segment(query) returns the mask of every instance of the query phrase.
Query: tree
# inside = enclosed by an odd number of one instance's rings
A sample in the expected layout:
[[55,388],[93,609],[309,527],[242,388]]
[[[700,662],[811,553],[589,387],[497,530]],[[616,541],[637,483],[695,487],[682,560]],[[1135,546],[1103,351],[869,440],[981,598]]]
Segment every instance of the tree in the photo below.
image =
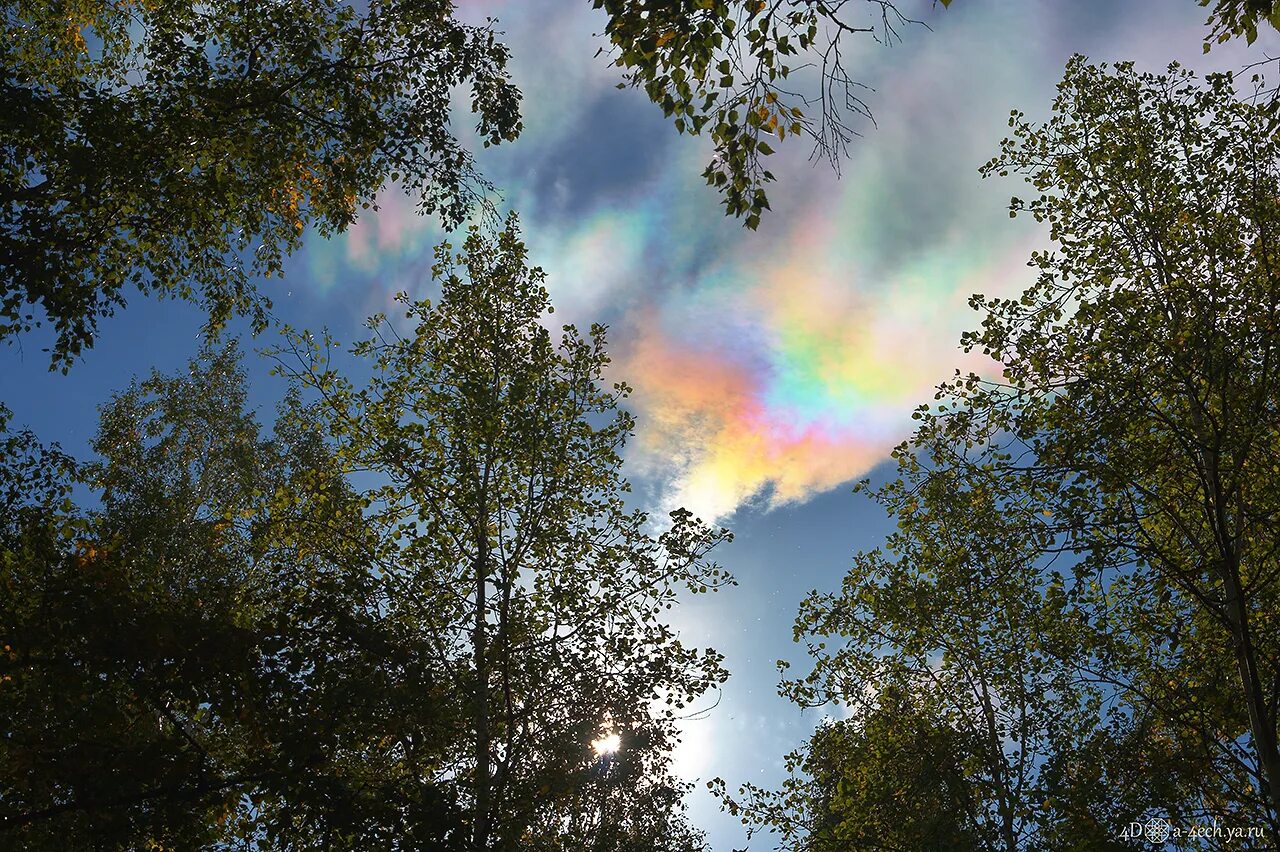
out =
[[251,276],[280,274],[283,255],[297,247],[308,224],[325,234],[345,228],[389,180],[418,196],[422,212],[439,212],[446,223],[459,223],[484,189],[468,149],[450,130],[450,90],[469,85],[478,133],[486,145],[514,138],[520,130],[519,94],[506,77],[507,52],[489,28],[459,23],[449,3],[377,0],[361,10],[336,0],[251,4],[222,0],[196,5],[178,2],[98,3],[69,0],[53,3],[5,2],[6,36],[0,49],[7,76],[0,97],[0,199],[0,337],[28,329],[41,320],[27,306],[37,307],[57,329],[52,365],[63,368],[92,341],[98,319],[124,306],[128,289],[200,300],[216,329],[233,313],[247,312],[264,328],[269,303],[254,293]]
[[[353,349],[373,370],[367,385],[359,386],[335,372],[321,343],[296,332],[276,355],[284,371],[320,401],[324,421],[348,470],[374,478],[363,498],[387,548],[378,570],[393,592],[393,615],[430,637],[429,665],[457,685],[466,708],[443,772],[463,784],[473,849],[633,849],[662,836],[663,848],[694,848],[678,808],[681,791],[668,766],[676,715],[725,678],[719,654],[685,647],[659,617],[682,588],[701,593],[730,581],[727,575],[703,557],[729,533],[704,527],[684,511],[673,512],[666,532],[651,536],[645,513],[627,510],[619,453],[633,420],[617,408],[628,388],[603,386],[604,328],[595,326],[587,338],[566,326],[557,346],[543,323],[551,310],[541,271],[528,268],[514,219],[496,236],[472,228],[459,255],[441,245],[434,273],[442,288],[439,303],[406,303],[411,329],[403,336],[381,316],[370,321],[375,336]],[[592,740],[613,744],[593,753]]]
[[[803,748],[787,757],[789,776],[777,792],[746,784],[735,797],[726,795],[723,781],[712,786],[753,832],[768,830],[781,834],[781,848],[800,850],[917,849],[1022,850],[1044,848],[1121,848],[1117,830],[1155,810],[1167,815],[1182,801],[1178,784],[1191,763],[1154,784],[1132,778],[1129,766],[1158,759],[1168,749],[1152,748],[1136,719],[1103,710],[1105,691],[1081,676],[1076,660],[1088,637],[1063,578],[1053,568],[1054,530],[1032,518],[1023,493],[999,480],[973,479],[923,466],[912,454],[902,454],[899,478],[873,493],[900,526],[882,549],[858,554],[838,593],[813,592],[805,599],[795,625],[796,640],[805,642],[814,668],[802,677],[783,680],[782,693],[801,708],[832,708],[842,719],[824,721]],[[1105,802],[1084,799],[1105,779]]]
[[907,695],[885,693],[883,703],[858,720],[824,720],[802,748],[786,756],[788,775],[777,792],[745,784],[736,798],[728,796],[718,778],[711,788],[725,801],[728,811],[748,825],[751,837],[762,830],[781,834],[778,848],[811,852],[836,852],[847,849],[896,849],[961,850],[978,848],[972,817],[972,787],[963,774],[964,746],[956,732],[937,725],[937,721],[915,712]]
[[[11,0],[4,5],[7,36],[0,49],[7,76],[0,94],[0,259],[0,338],[50,322],[56,333],[50,366],[64,370],[92,342],[100,319],[125,305],[129,290],[199,301],[217,330],[234,314],[247,314],[263,329],[271,307],[251,279],[281,274],[283,257],[298,247],[309,225],[323,235],[345,229],[387,183],[399,183],[450,228],[487,203],[489,186],[476,169],[469,145],[455,135],[450,118],[451,91],[467,85],[478,135],[485,146],[512,140],[520,133],[519,93],[505,74],[508,54],[491,27],[461,23],[445,0],[379,0],[361,9],[337,1],[251,4],[220,0],[205,4]],[[760,163],[772,150],[765,137],[807,136],[836,163],[857,131],[849,117],[869,114],[841,59],[842,39],[867,33],[892,42],[907,21],[888,0],[877,0],[867,22],[840,3],[644,3],[592,0],[605,11],[616,63],[686,132],[708,132],[717,150],[705,178],[725,195],[726,210],[755,228],[768,204],[763,185],[774,177]],[[790,93],[791,58],[806,53],[822,70],[808,95]]]
[[[457,706],[446,683],[424,663],[419,638],[383,615],[387,591],[368,568],[375,545],[356,499],[295,399],[267,439],[244,408],[244,388],[234,348],[208,352],[177,378],[157,375],[119,395],[105,408],[95,448],[101,460],[80,466],[24,434],[6,437],[1,461],[3,508],[0,614],[0,725],[0,839],[20,848],[226,848],[460,848],[465,829],[454,786],[438,772]],[[86,486],[99,496],[93,509],[77,509],[71,498]]]
[[1048,223],[1055,248],[1032,255],[1039,277],[1019,299],[972,298],[985,320],[963,343],[997,360],[1001,379],[959,375],[917,412],[919,431],[895,452],[901,477],[873,494],[899,522],[885,550],[859,555],[839,594],[811,594],[795,627],[813,659],[813,672],[782,687],[801,706],[841,705],[850,718],[826,725],[788,761],[794,775],[776,793],[747,786],[727,804],[758,827],[780,830],[787,848],[821,849],[876,840],[891,848],[1105,848],[1128,823],[1159,817],[1178,827],[1210,822],[1276,831],[1275,746],[1280,670],[1275,526],[1279,506],[1280,280],[1272,261],[1280,215],[1280,158],[1266,105],[1236,99],[1229,75],[1199,81],[1175,65],[1165,75],[1139,74],[1128,64],[1094,67],[1078,57],[1069,62],[1051,121],[1036,126],[1013,114],[1013,135],[983,173],[1025,175],[1038,195],[1010,206]]
[[[1039,507],[1078,558],[1075,573],[1096,604],[1094,627],[1112,648],[1099,661],[1118,693],[1212,755],[1220,784],[1204,789],[1203,808],[1276,830],[1280,788],[1276,695],[1280,694],[1276,520],[1280,504],[1280,372],[1280,276],[1276,272],[1280,152],[1266,106],[1235,98],[1231,76],[1211,76],[1202,83],[1175,65],[1165,75],[1140,74],[1129,64],[1093,67],[1078,57],[1069,62],[1051,121],[1036,126],[1013,114],[1013,135],[983,173],[1025,175],[1038,197],[1011,203],[1011,216],[1025,211],[1047,224],[1057,248],[1032,255],[1039,277],[1019,299],[972,299],[985,321],[964,343],[997,359],[1005,372],[1001,382],[972,375],[941,386],[939,407],[924,410],[914,446],[960,469],[1033,482]],[[1232,671],[1233,686],[1205,676],[1205,671]]]

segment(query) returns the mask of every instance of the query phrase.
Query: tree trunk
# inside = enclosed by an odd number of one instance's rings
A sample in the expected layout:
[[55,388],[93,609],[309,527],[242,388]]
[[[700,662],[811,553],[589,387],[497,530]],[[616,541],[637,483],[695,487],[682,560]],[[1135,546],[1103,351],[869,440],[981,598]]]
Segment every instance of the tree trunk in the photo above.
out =
[[1230,624],[1239,677],[1246,702],[1251,732],[1265,799],[1269,807],[1273,828],[1280,813],[1280,750],[1278,746],[1275,720],[1270,713],[1257,663],[1245,600],[1238,570],[1234,564],[1228,564],[1223,572],[1226,595],[1226,614]]
[[488,559],[488,533],[482,528],[475,563],[476,602],[473,638],[476,685],[474,698],[476,734],[475,745],[475,815],[472,844],[473,852],[484,852],[489,847],[490,775],[490,735],[488,714],[487,626],[486,594]]
[[[1280,760],[1274,714],[1269,706],[1257,663],[1257,656],[1253,641],[1248,606],[1241,579],[1241,555],[1238,531],[1227,510],[1227,489],[1223,485],[1220,469],[1219,452],[1205,452],[1203,467],[1207,474],[1209,521],[1214,530],[1220,559],[1220,571],[1225,595],[1224,610],[1230,633],[1243,695],[1247,709],[1254,751],[1258,762],[1259,785],[1269,812],[1269,821],[1274,830],[1280,810]],[[1203,421],[1197,407],[1192,406],[1193,421],[1200,434],[1204,434]]]
[[1014,826],[1014,813],[1011,804],[1012,795],[1007,782],[1007,770],[1002,743],[989,690],[986,681],[979,678],[978,683],[983,712],[987,730],[985,731],[989,752],[990,768],[997,792],[997,808],[1000,820],[1000,834],[1007,852],[1017,852],[1017,841]]

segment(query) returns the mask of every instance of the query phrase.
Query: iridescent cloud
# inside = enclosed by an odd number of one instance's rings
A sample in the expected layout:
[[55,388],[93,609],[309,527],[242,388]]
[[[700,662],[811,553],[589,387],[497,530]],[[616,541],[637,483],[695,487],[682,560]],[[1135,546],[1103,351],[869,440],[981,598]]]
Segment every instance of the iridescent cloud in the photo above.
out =
[[[1017,186],[980,182],[976,167],[995,152],[1010,108],[1046,109],[1068,51],[1060,13],[1041,5],[975,3],[941,13],[926,9],[936,32],[911,31],[905,43],[888,49],[866,42],[852,58],[872,86],[880,124],[856,145],[839,182],[825,167],[805,168],[803,150],[780,154],[772,214],[755,234],[721,217],[715,197],[699,178],[707,150],[699,141],[677,136],[639,93],[613,89],[617,77],[591,49],[603,19],[573,4],[468,3],[466,14],[497,14],[513,45],[513,73],[526,95],[526,133],[516,144],[481,153],[481,167],[504,191],[507,204],[521,212],[532,258],[547,270],[559,321],[610,323],[616,376],[634,386],[639,433],[628,464],[665,493],[665,500],[718,520],[753,500],[767,506],[801,500],[864,474],[909,433],[910,414],[952,370],[984,366],[957,351],[958,335],[977,321],[967,307],[969,294],[1009,292],[1027,281],[1026,259],[1036,239],[1034,227],[1007,219],[1004,203]],[[382,310],[395,289],[422,292],[430,248],[442,235],[414,216],[408,200],[388,192],[377,215],[366,216],[343,238],[308,251],[312,279],[368,292],[358,310]],[[1140,21],[1127,27],[1110,20],[1106,26],[1126,40],[1124,55],[1164,54]],[[557,44],[556,62],[544,61],[547,44]]]

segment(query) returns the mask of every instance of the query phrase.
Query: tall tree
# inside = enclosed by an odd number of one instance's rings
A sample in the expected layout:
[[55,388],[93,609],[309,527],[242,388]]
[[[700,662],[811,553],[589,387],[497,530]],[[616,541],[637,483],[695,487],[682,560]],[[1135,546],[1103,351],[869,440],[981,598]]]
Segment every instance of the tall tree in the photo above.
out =
[[[453,785],[439,774],[455,712],[449,685],[426,664],[416,635],[386,617],[386,590],[368,568],[378,544],[319,434],[294,400],[267,439],[244,408],[244,389],[234,349],[211,352],[175,378],[156,375],[116,397],[104,410],[93,464],[78,465],[22,434],[6,437],[0,453],[0,645],[0,727],[0,846],[35,849],[245,846],[260,848],[461,848],[465,827]],[[75,507],[73,487],[97,494],[89,509]]]
[[[1153,813],[1173,815],[1183,800],[1182,778],[1195,767],[1184,761],[1178,770],[1152,782],[1131,767],[1186,758],[1147,734],[1140,720],[1104,708],[1105,689],[1083,675],[1076,659],[1090,645],[1088,623],[1076,612],[1069,581],[1054,568],[1055,532],[1034,516],[1022,489],[998,479],[966,479],[960,471],[930,469],[904,452],[899,479],[873,493],[900,525],[882,549],[858,554],[838,593],[814,592],[803,602],[794,630],[813,661],[811,672],[783,682],[782,693],[802,708],[827,708],[839,718],[824,721],[803,748],[787,757],[789,776],[776,792],[748,784],[731,797],[719,781],[713,787],[752,832],[777,831],[782,848],[823,852],[850,849],[960,849],[1012,851],[1044,848],[1122,848],[1119,829]],[[1090,796],[1102,780],[1107,784],[1103,801]]]
[[[1098,618],[1098,631],[1143,646],[1133,658],[1167,661],[1115,684],[1129,700],[1160,712],[1173,729],[1189,732],[1219,754],[1225,778],[1244,771],[1254,782],[1216,805],[1211,791],[1205,807],[1244,814],[1275,831],[1280,794],[1276,696],[1280,694],[1280,646],[1276,520],[1280,505],[1280,333],[1280,281],[1275,260],[1280,222],[1280,150],[1266,106],[1236,98],[1230,76],[1211,76],[1202,83],[1175,65],[1165,75],[1139,74],[1130,64],[1094,68],[1078,57],[1069,63],[1050,122],[1036,126],[1013,114],[1013,136],[983,172],[1024,175],[1038,194],[1031,201],[1013,200],[1011,210],[1047,223],[1057,248],[1032,255],[1039,278],[1018,300],[973,299],[985,316],[981,331],[965,336],[965,345],[997,358],[1005,371],[1002,382],[962,376],[940,390],[954,399],[924,413],[916,444],[956,465],[1035,480],[1042,507],[1079,556],[1076,572],[1122,604],[1130,619]],[[1233,672],[1234,687],[1205,682],[1200,667]],[[1161,685],[1163,664],[1187,678]]]
[[359,387],[333,370],[320,343],[297,333],[277,356],[284,370],[321,400],[325,420],[347,468],[376,477],[364,498],[384,540],[395,542],[378,567],[393,590],[396,615],[431,636],[430,665],[461,688],[467,711],[445,771],[465,783],[473,849],[626,849],[646,846],[638,831],[674,850],[696,845],[680,827],[678,786],[668,767],[677,714],[725,678],[719,654],[686,647],[660,618],[681,589],[702,592],[730,581],[705,555],[729,533],[712,530],[677,510],[662,535],[650,535],[647,515],[628,509],[619,451],[632,429],[632,418],[617,407],[628,391],[624,385],[604,386],[604,328],[594,326],[587,338],[566,326],[557,345],[544,323],[551,309],[541,270],[530,269],[513,219],[495,236],[472,228],[461,253],[440,246],[435,273],[441,288],[440,303],[408,303],[409,331],[403,336],[381,316],[370,321],[376,335],[354,349],[373,369],[368,383]]
[[[902,476],[876,494],[900,523],[887,552],[859,555],[840,593],[811,595],[797,620],[797,638],[808,638],[814,671],[783,687],[802,706],[834,702],[850,709],[850,719],[825,726],[790,760],[794,775],[777,793],[748,788],[728,804],[757,825],[779,829],[794,848],[821,849],[877,836],[890,847],[1103,848],[1130,821],[1159,817],[1180,828],[1210,821],[1275,837],[1280,646],[1276,523],[1280,501],[1280,277],[1273,262],[1280,217],[1280,149],[1266,105],[1237,99],[1229,75],[1200,80],[1174,65],[1163,75],[1137,73],[1131,65],[1091,66],[1077,56],[1068,65],[1050,122],[1036,126],[1014,112],[1011,137],[983,173],[1025,175],[1037,196],[1010,206],[1048,224],[1055,248],[1032,255],[1038,278],[1018,299],[973,298],[985,321],[963,344],[997,359],[1002,378],[956,375],[918,415],[920,429],[896,454]],[[934,807],[918,807],[898,796],[906,788]]]

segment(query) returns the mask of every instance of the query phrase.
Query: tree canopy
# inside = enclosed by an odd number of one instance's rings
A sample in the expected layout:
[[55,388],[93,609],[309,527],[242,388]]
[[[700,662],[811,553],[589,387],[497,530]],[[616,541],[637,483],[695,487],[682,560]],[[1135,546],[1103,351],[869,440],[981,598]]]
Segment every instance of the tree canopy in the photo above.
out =
[[[244,387],[234,348],[207,352],[184,376],[154,376],[118,395],[104,409],[92,463],[77,464],[23,434],[8,436],[3,454],[6,501],[0,605],[4,738],[0,746],[0,838],[20,848],[202,848],[250,843],[276,848],[459,848],[462,820],[453,783],[435,775],[454,711],[445,683],[422,661],[420,639],[383,615],[388,597],[367,563],[374,544],[361,507],[314,428],[290,404],[267,438],[244,407]],[[77,492],[87,488],[97,495],[96,505],[78,506]]]
[[[520,93],[507,75],[508,52],[491,22],[478,26],[459,21],[451,2],[382,0],[358,7],[333,0],[246,5],[238,2],[38,3],[14,0],[4,5],[7,36],[0,48],[7,75],[0,97],[0,216],[0,338],[24,332],[48,320],[56,334],[50,365],[64,370],[92,342],[100,319],[123,307],[132,291],[195,300],[205,308],[215,331],[234,314],[248,314],[258,329],[265,328],[271,302],[253,286],[257,276],[275,277],[310,226],[323,236],[347,228],[385,185],[398,184],[451,229],[489,202],[491,188],[475,166],[473,140],[487,146],[514,139],[521,132]],[[842,43],[862,34],[893,42],[909,20],[885,1],[868,17],[843,3],[643,3],[594,1],[606,14],[613,61],[627,72],[624,84],[642,88],[684,132],[709,134],[716,152],[704,176],[724,197],[726,211],[755,229],[769,201],[763,185],[774,178],[761,161],[774,150],[765,138],[807,137],[835,163],[858,130],[852,118],[870,115],[856,82],[843,67]],[[454,131],[453,91],[468,88],[476,140]],[[813,80],[791,73],[811,61],[821,70]]]
[[17,0],[5,4],[6,37],[0,47],[6,78],[0,100],[1,188],[0,336],[30,329],[44,315],[57,331],[52,364],[63,368],[92,341],[98,319],[123,306],[130,290],[193,299],[207,308],[214,328],[246,311],[264,328],[268,302],[254,291],[253,276],[280,274],[283,255],[297,248],[308,225],[325,234],[347,227],[384,184],[397,181],[416,196],[423,212],[438,212],[448,225],[461,221],[483,189],[469,149],[451,130],[450,93],[455,86],[469,86],[478,134],[486,144],[512,139],[520,130],[519,93],[506,76],[507,52],[490,28],[460,23],[448,3],[378,0],[360,9],[338,1],[253,4],[217,0],[211,3],[34,3]]
[[[441,245],[434,273],[441,287],[439,303],[408,303],[404,335],[382,316],[370,321],[374,336],[353,349],[373,367],[369,384],[358,387],[326,359],[327,346],[302,333],[276,354],[282,369],[320,401],[318,410],[348,470],[374,473],[383,483],[364,494],[369,516],[388,548],[378,559],[378,573],[395,593],[394,612],[431,641],[430,664],[461,690],[464,715],[447,760],[448,775],[464,783],[473,849],[689,849],[698,845],[678,824],[682,783],[670,776],[668,762],[678,714],[726,678],[718,653],[686,647],[660,617],[681,590],[697,593],[731,582],[729,576],[704,556],[729,533],[708,528],[682,510],[672,513],[666,531],[654,536],[647,514],[627,508],[620,452],[634,421],[617,407],[629,389],[604,385],[604,328],[595,326],[587,337],[567,325],[557,342],[544,324],[551,309],[541,270],[529,268],[514,220],[495,236],[472,228],[461,253]],[[618,750],[592,754],[591,741],[616,735]]]
[[[988,447],[1010,434],[1004,466],[1029,466],[1043,485],[1047,510],[1072,537],[1084,570],[1140,591],[1158,590],[1189,605],[1194,617],[1173,625],[1177,661],[1202,653],[1235,673],[1232,706],[1246,715],[1218,722],[1221,750],[1254,778],[1252,805],[1273,829],[1280,786],[1273,696],[1280,685],[1280,636],[1271,628],[1277,570],[1274,530],[1280,386],[1275,366],[1280,295],[1272,261],[1280,191],[1280,161],[1267,106],[1237,99],[1230,76],[1213,76],[1201,83],[1175,65],[1165,75],[1141,74],[1125,63],[1110,70],[1072,60],[1050,123],[1037,127],[1015,117],[1014,136],[985,171],[1024,174],[1041,196],[1011,206],[1047,222],[1058,249],[1032,256],[1040,277],[1019,300],[974,300],[987,318],[966,343],[1000,359],[1007,381],[996,385],[971,378],[943,389],[959,398],[953,409],[926,418],[922,440]],[[1156,617],[1164,597],[1141,601]]]
[[512,224],[491,239],[473,230],[461,255],[441,248],[442,301],[409,306],[415,332],[402,338],[377,317],[378,336],[354,349],[375,368],[368,387],[356,387],[316,361],[306,335],[294,335],[278,356],[298,383],[266,437],[247,408],[237,349],[209,350],[182,375],[152,377],[115,397],[103,410],[93,462],[77,463],[25,433],[6,435],[0,459],[1,528],[0,683],[6,736],[0,743],[0,836],[25,848],[145,846],[392,849],[701,850],[706,845],[684,816],[684,783],[670,769],[677,719],[727,677],[717,652],[686,647],[662,617],[681,591],[704,592],[732,581],[706,554],[728,536],[676,511],[657,535],[645,513],[627,509],[618,453],[633,423],[617,406],[627,389],[602,386],[603,329],[584,337],[568,326],[557,345],[543,325],[550,303]]
[[[983,173],[1024,176],[1037,194],[1010,207],[1047,224],[1054,246],[1031,256],[1038,277],[1018,299],[972,298],[984,324],[963,342],[996,360],[1001,376],[959,375],[917,412],[920,428],[897,452],[901,477],[877,493],[900,525],[886,545],[892,558],[860,554],[839,595],[813,593],[797,619],[797,638],[812,636],[813,673],[783,687],[800,704],[848,706],[853,718],[824,729],[791,762],[797,775],[777,794],[746,788],[746,802],[730,801],[748,820],[790,831],[803,848],[826,848],[815,825],[862,833],[887,824],[936,830],[934,805],[882,799],[907,780],[876,762],[889,739],[881,719],[895,713],[912,757],[891,751],[893,766],[959,780],[933,792],[972,808],[969,848],[1030,849],[1085,842],[1088,849],[1116,843],[1127,820],[1214,821],[1275,832],[1280,784],[1275,696],[1280,693],[1276,530],[1280,377],[1276,374],[1280,291],[1272,258],[1280,215],[1280,152],[1266,104],[1239,99],[1227,74],[1200,80],[1174,64],[1166,74],[1139,73],[1132,65],[1094,66],[1077,56],[1068,65],[1050,121],[1036,125],[1013,113],[1013,134]],[[934,736],[959,737],[943,751],[927,746]]]
[[[132,292],[195,300],[209,313],[209,343],[185,369],[136,381],[102,406],[91,458],[77,459],[0,419],[0,845],[22,848],[385,849],[706,852],[672,760],[682,718],[709,705],[729,674],[718,651],[686,645],[664,614],[682,600],[735,582],[711,554],[732,536],[679,508],[658,519],[637,508],[622,462],[634,428],[626,383],[612,381],[604,326],[556,328],[542,270],[530,265],[515,214],[500,221],[473,151],[521,133],[520,99],[495,22],[467,24],[448,0],[246,4],[11,0],[0,50],[0,339],[53,325],[52,367],[66,370]],[[1069,61],[1047,122],[1012,113],[1009,135],[982,175],[1024,178],[1032,192],[1008,208],[1047,226],[1051,247],[1031,254],[1032,283],[1016,298],[972,297],[982,325],[961,339],[994,370],[953,376],[915,415],[917,431],[893,453],[897,477],[865,492],[897,523],[882,547],[857,553],[839,588],[808,594],[794,623],[806,670],[779,663],[782,696],[825,717],[791,754],[779,788],[710,782],[729,812],[791,851],[1131,849],[1137,828],[1220,823],[1272,847],[1280,836],[1280,435],[1280,147],[1275,93],[1257,76],[1249,98],[1233,76]],[[775,144],[802,139],[836,166],[872,112],[846,59],[851,38],[895,42],[913,21],[890,0],[591,0],[605,21],[603,55],[684,134],[707,136],[713,155],[702,176],[749,230],[762,223]],[[325,238],[347,227],[392,183],[450,229],[469,223],[462,245],[438,247],[427,300],[399,296],[403,317],[374,316],[354,347],[287,327],[267,356],[291,386],[268,429],[251,409],[239,346],[213,334],[239,313],[264,330],[272,307],[253,281],[279,274],[310,228]],[[1211,9],[1206,47],[1280,24],[1273,0],[1199,0]],[[470,111],[475,137],[456,131],[456,112]],[[1171,846],[1202,849],[1210,841],[1174,834]]]

